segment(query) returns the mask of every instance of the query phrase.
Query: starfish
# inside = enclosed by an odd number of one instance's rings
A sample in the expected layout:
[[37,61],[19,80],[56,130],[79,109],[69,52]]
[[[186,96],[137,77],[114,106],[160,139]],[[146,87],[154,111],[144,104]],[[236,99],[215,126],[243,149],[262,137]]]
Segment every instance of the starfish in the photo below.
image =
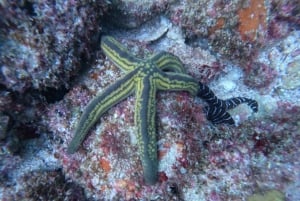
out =
[[68,147],[67,152],[70,154],[75,153],[84,140],[89,130],[106,111],[130,95],[135,93],[135,108],[134,121],[137,128],[137,138],[140,157],[142,164],[145,182],[148,184],[154,184],[157,180],[158,163],[157,154],[157,143],[155,122],[156,106],[156,95],[157,91],[186,91],[193,95],[201,98],[206,101],[208,105],[204,108],[207,118],[214,124],[222,123],[231,124],[235,123],[227,111],[242,103],[247,103],[255,113],[259,109],[256,101],[251,99],[240,97],[224,100],[218,99],[208,87],[187,74],[181,61],[175,56],[166,52],[160,52],[146,59],[139,59],[134,56],[116,40],[112,37],[104,35],[101,39],[101,47],[106,56],[116,65],[122,70],[125,71],[125,75],[109,86],[101,93],[91,100],[84,111],[75,130],[75,135]]

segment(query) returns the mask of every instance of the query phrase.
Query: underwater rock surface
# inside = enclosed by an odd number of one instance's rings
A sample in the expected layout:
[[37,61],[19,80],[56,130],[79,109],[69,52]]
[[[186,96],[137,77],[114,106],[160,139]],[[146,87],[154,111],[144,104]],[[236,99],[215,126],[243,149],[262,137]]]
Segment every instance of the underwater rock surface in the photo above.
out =
[[[45,201],[50,190],[54,196],[52,200],[80,198],[80,200],[252,200],[273,196],[290,201],[299,200],[298,190],[300,174],[299,145],[300,115],[299,66],[300,54],[299,5],[292,1],[272,1],[268,3],[262,0],[234,1],[230,2],[218,0],[197,2],[156,0],[143,4],[139,1],[103,1],[88,4],[84,1],[59,1],[55,3],[35,1],[1,1],[0,9],[3,16],[0,20],[0,144],[1,148],[0,161],[0,200],[34,200],[38,197]],[[204,102],[193,98],[184,92],[157,93],[157,122],[159,169],[159,182],[151,187],[144,183],[141,163],[137,151],[136,131],[133,123],[134,97],[130,97],[108,111],[90,131],[80,150],[73,155],[66,154],[66,148],[74,134],[74,129],[86,105],[91,99],[123,74],[102,53],[99,47],[99,40],[102,30],[116,38],[136,55],[143,58],[162,50],[170,52],[179,57],[184,64],[187,72],[196,79],[205,83],[222,99],[238,96],[243,96],[255,99],[259,102],[259,111],[256,115],[243,105],[231,111],[237,126],[213,125],[207,121],[203,112]],[[110,17],[115,15],[114,10],[127,17],[117,25]],[[249,15],[255,16],[251,26],[245,26],[249,20]],[[122,29],[124,24],[136,29]],[[38,180],[32,185],[31,180]]]

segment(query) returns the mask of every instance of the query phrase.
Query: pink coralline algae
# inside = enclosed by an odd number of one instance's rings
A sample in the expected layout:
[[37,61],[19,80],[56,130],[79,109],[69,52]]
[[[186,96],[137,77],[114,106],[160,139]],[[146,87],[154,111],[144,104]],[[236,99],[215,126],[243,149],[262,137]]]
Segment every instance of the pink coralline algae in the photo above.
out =
[[267,46],[270,41],[286,36],[289,32],[293,30],[293,26],[299,26],[299,5],[292,1],[273,1],[267,2],[263,0],[251,0],[243,1],[241,0],[229,2],[221,0],[207,1],[197,2],[189,2],[183,1],[175,6],[171,6],[170,18],[172,22],[180,26],[184,30],[186,37],[190,40],[197,42],[207,40],[211,48],[215,51],[226,57],[239,62],[249,61],[249,57],[253,57],[262,46]]
[[81,62],[87,62],[94,56],[90,53],[96,48],[93,46],[95,38],[101,27],[98,27],[105,8],[105,3],[101,1],[97,1],[91,4],[80,3],[76,1],[59,1],[55,3],[32,1],[3,1],[0,5],[1,16],[0,24],[1,28],[0,35],[1,43],[0,50],[0,74],[1,72],[0,82],[8,88],[15,91],[23,92],[30,88],[43,90],[47,87],[58,88],[62,86],[68,87],[70,79],[81,66]]
[[[78,112],[79,108],[83,108],[87,100],[83,94],[97,93],[96,89],[102,86],[107,86],[107,80],[113,79],[113,75],[120,76],[120,74],[110,62],[98,60],[95,66],[89,71],[86,79],[82,80],[81,87],[76,87],[68,93],[63,101],[50,107],[44,121],[52,127],[55,135],[62,139],[63,144],[58,146],[56,155],[62,162],[63,168],[67,176],[81,185],[85,190],[88,197],[92,196],[97,199],[121,199],[128,200],[149,198],[155,200],[163,200],[168,198],[187,199],[210,200],[210,199],[223,200],[245,198],[258,190],[268,190],[270,186],[281,191],[285,191],[295,175],[295,167],[293,163],[297,152],[296,145],[292,139],[297,140],[296,130],[300,128],[295,122],[299,121],[299,117],[291,114],[297,112],[299,108],[292,104],[279,102],[272,114],[268,114],[264,119],[248,120],[235,128],[222,125],[215,127],[211,126],[206,119],[201,106],[186,93],[164,93],[158,94],[157,110],[158,114],[157,123],[158,127],[159,165],[159,182],[153,186],[145,185],[142,179],[142,169],[137,152],[137,145],[132,117],[134,110],[133,106],[134,98],[131,97],[118,105],[101,118],[95,128],[91,130],[91,134],[77,153],[71,156],[66,154],[66,148],[73,135],[72,131],[79,117]],[[76,103],[76,108],[69,109],[74,103],[75,97],[83,97],[82,101]],[[98,79],[97,72],[101,72],[102,79]],[[53,111],[59,111],[59,116]],[[277,158],[282,155],[285,159]],[[259,188],[255,185],[260,182]],[[285,169],[290,166],[290,170]]]
[[[98,29],[96,25],[100,20],[105,4],[100,2],[96,5],[84,6],[73,1],[62,1],[55,4],[48,2],[26,1],[1,1],[0,6],[1,15],[0,26],[0,85],[1,90],[0,111],[9,115],[13,123],[12,127],[19,127],[18,124],[25,125],[31,123],[30,127],[34,127],[34,122],[39,121],[38,112],[42,111],[44,104],[44,100],[52,102],[59,93],[64,91],[68,88],[70,79],[81,67],[81,62],[88,62],[93,56],[89,53],[94,49],[93,45],[92,37]],[[87,16],[88,13],[97,13],[97,16]],[[86,41],[84,44],[80,41]]]
[[169,47],[169,51],[178,56],[187,67],[187,70],[189,74],[190,74],[198,80],[204,83],[206,83],[212,80],[217,78],[224,69],[225,68],[225,64],[224,64],[215,56],[208,51],[197,47],[193,48],[186,45],[180,45],[176,44],[176,45]]
[[244,81],[246,85],[248,85],[259,89],[260,88],[266,88],[275,80],[277,72],[269,66],[265,64],[257,62],[255,62],[248,65],[245,68],[246,77]]
[[85,197],[83,189],[74,183],[66,181],[63,174],[61,170],[56,170],[54,171],[44,171],[30,172],[24,175],[20,178],[20,182],[22,182],[23,188],[27,191],[20,191],[13,194],[5,193],[5,194],[2,200],[4,201],[19,200],[48,200],[59,201],[62,197],[66,200],[79,200],[83,201],[87,200]]
[[1,1],[0,6],[1,17],[0,22],[0,90],[1,95],[0,102],[0,112],[10,117],[10,124],[6,131],[5,145],[13,143],[15,148],[10,150],[18,150],[16,147],[21,147],[20,142],[25,139],[29,139],[40,136],[36,132],[43,130],[38,122],[44,109],[45,104],[61,99],[71,83],[71,80],[82,67],[82,63],[87,63],[94,57],[91,53],[96,53],[94,43],[95,38],[101,29],[98,25],[101,21],[102,14],[106,9],[106,3],[103,1],[98,1],[91,4],[85,4],[84,2],[68,1],[47,2],[31,1]]
[[[47,1],[0,1],[0,8],[1,15],[0,24],[0,113],[1,127],[0,156],[1,160],[0,167],[1,175],[6,175],[1,182],[0,200],[7,198],[2,193],[3,191],[16,193],[11,189],[6,189],[13,182],[18,181],[19,172],[28,171],[21,169],[26,160],[25,156],[33,145],[27,147],[27,143],[36,142],[44,135],[47,128],[39,122],[45,111],[46,105],[50,102],[54,102],[61,98],[71,83],[71,78],[75,76],[82,67],[82,63],[88,63],[92,58],[94,53],[96,53],[94,43],[101,28],[99,24],[106,8],[106,3],[102,1],[86,4],[85,2],[67,1],[57,1],[53,2]],[[10,200],[20,200],[18,199],[7,199]],[[30,167],[27,163],[26,167]]]
[[[259,0],[231,1],[218,0],[195,2],[185,1],[155,1],[141,6],[128,1],[114,9],[115,1],[80,1],[59,1],[51,2],[29,1],[0,1],[0,40],[0,200],[60,200],[64,198],[70,200],[203,200],[233,200],[242,201],[277,197],[289,201],[299,200],[300,167],[299,162],[300,123],[299,64],[299,4],[292,0],[273,0],[269,2]],[[114,13],[106,13],[109,7],[111,12],[117,9],[127,18],[117,25],[122,27],[128,19],[138,30],[140,24],[163,12],[172,23],[167,32],[153,42],[137,41],[126,31],[116,37],[133,53],[141,57],[157,51],[157,44],[162,44],[159,49],[171,52],[182,60],[188,73],[197,79],[210,85],[219,97],[226,98],[239,94],[258,99],[260,111],[254,115],[250,112],[241,112],[244,108],[239,108],[231,114],[240,121],[237,126],[213,125],[207,120],[203,111],[205,104],[199,99],[194,99],[184,92],[157,93],[157,122],[159,167],[157,184],[148,187],[142,180],[142,168],[137,150],[136,131],[133,122],[135,97],[130,97],[108,111],[90,131],[89,136],[75,155],[65,154],[82,110],[90,99],[123,74],[112,63],[105,59],[98,47],[98,35],[104,25],[102,15],[107,16],[108,31],[113,34],[116,30],[110,18]],[[260,5],[256,18],[251,31],[239,24],[247,21],[249,10],[255,9]],[[224,87],[220,83],[225,80],[235,86]],[[45,161],[32,168],[30,162]],[[47,163],[55,158],[54,168]],[[149,8],[153,13],[146,13]]]

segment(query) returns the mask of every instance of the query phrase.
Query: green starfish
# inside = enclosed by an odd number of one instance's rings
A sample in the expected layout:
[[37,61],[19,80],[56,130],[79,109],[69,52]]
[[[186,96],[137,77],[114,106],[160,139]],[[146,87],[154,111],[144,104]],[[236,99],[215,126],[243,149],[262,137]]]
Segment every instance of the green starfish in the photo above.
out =
[[174,91],[188,91],[191,95],[201,97],[209,104],[205,109],[208,119],[215,123],[225,123],[232,124],[234,123],[227,110],[232,108],[242,103],[247,103],[255,111],[257,111],[257,105],[256,101],[245,98],[234,98],[227,100],[219,100],[208,87],[197,81],[186,73],[180,60],[172,54],[165,52],[158,53],[144,60],[137,58],[132,55],[117,41],[113,38],[105,35],[101,40],[101,47],[106,56],[114,62],[119,68],[127,73],[93,99],[88,105],[83,113],[75,131],[75,135],[68,147],[67,153],[74,153],[79,147],[85,138],[89,130],[106,111],[130,95],[134,93],[136,98],[135,103],[135,112],[134,119],[137,130],[137,135],[139,151],[142,163],[145,181],[149,184],[154,184],[157,180],[158,163],[157,158],[157,145],[155,124],[156,102],[156,92],[169,90]]

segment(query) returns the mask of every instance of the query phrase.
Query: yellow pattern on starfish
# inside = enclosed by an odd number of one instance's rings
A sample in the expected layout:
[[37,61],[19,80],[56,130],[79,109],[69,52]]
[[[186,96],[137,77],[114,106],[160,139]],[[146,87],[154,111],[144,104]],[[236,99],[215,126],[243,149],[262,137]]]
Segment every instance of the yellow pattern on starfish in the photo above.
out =
[[209,105],[206,110],[208,119],[215,123],[226,123],[230,124],[234,123],[227,110],[237,106],[237,105],[245,102],[255,111],[257,111],[257,105],[256,101],[242,97],[229,99],[224,101],[217,98],[209,88],[186,74],[183,66],[180,60],[175,56],[166,52],[161,52],[152,56],[145,60],[139,59],[130,54],[120,43],[113,38],[105,35],[101,40],[101,47],[106,56],[114,62],[119,68],[123,70],[126,74],[104,90],[104,91],[91,100],[82,115],[75,131],[75,135],[68,147],[67,152],[71,154],[77,150],[85,138],[89,130],[106,111],[130,95],[134,93],[136,98],[135,103],[135,112],[134,119],[137,130],[137,136],[140,156],[142,163],[145,181],[149,184],[154,184],[157,180],[158,161],[157,160],[157,146],[155,122],[156,107],[155,100],[157,91],[186,91],[194,96],[198,96],[204,99]]
[[156,183],[157,177],[157,145],[155,123],[155,116],[156,112],[155,101],[157,90],[182,90],[187,91],[195,95],[198,89],[198,84],[191,76],[184,74],[184,69],[182,64],[178,58],[171,54],[164,52],[159,53],[146,60],[142,60],[134,57],[118,42],[114,38],[107,36],[103,36],[101,42],[101,47],[105,54],[121,69],[127,73],[113,84],[107,88],[90,102],[83,113],[75,131],[75,135],[68,148],[68,153],[74,153],[79,147],[85,138],[89,130],[103,114],[110,108],[121,101],[134,92],[136,97],[135,106],[135,123],[137,130],[139,150],[144,171],[145,181],[150,184]]

